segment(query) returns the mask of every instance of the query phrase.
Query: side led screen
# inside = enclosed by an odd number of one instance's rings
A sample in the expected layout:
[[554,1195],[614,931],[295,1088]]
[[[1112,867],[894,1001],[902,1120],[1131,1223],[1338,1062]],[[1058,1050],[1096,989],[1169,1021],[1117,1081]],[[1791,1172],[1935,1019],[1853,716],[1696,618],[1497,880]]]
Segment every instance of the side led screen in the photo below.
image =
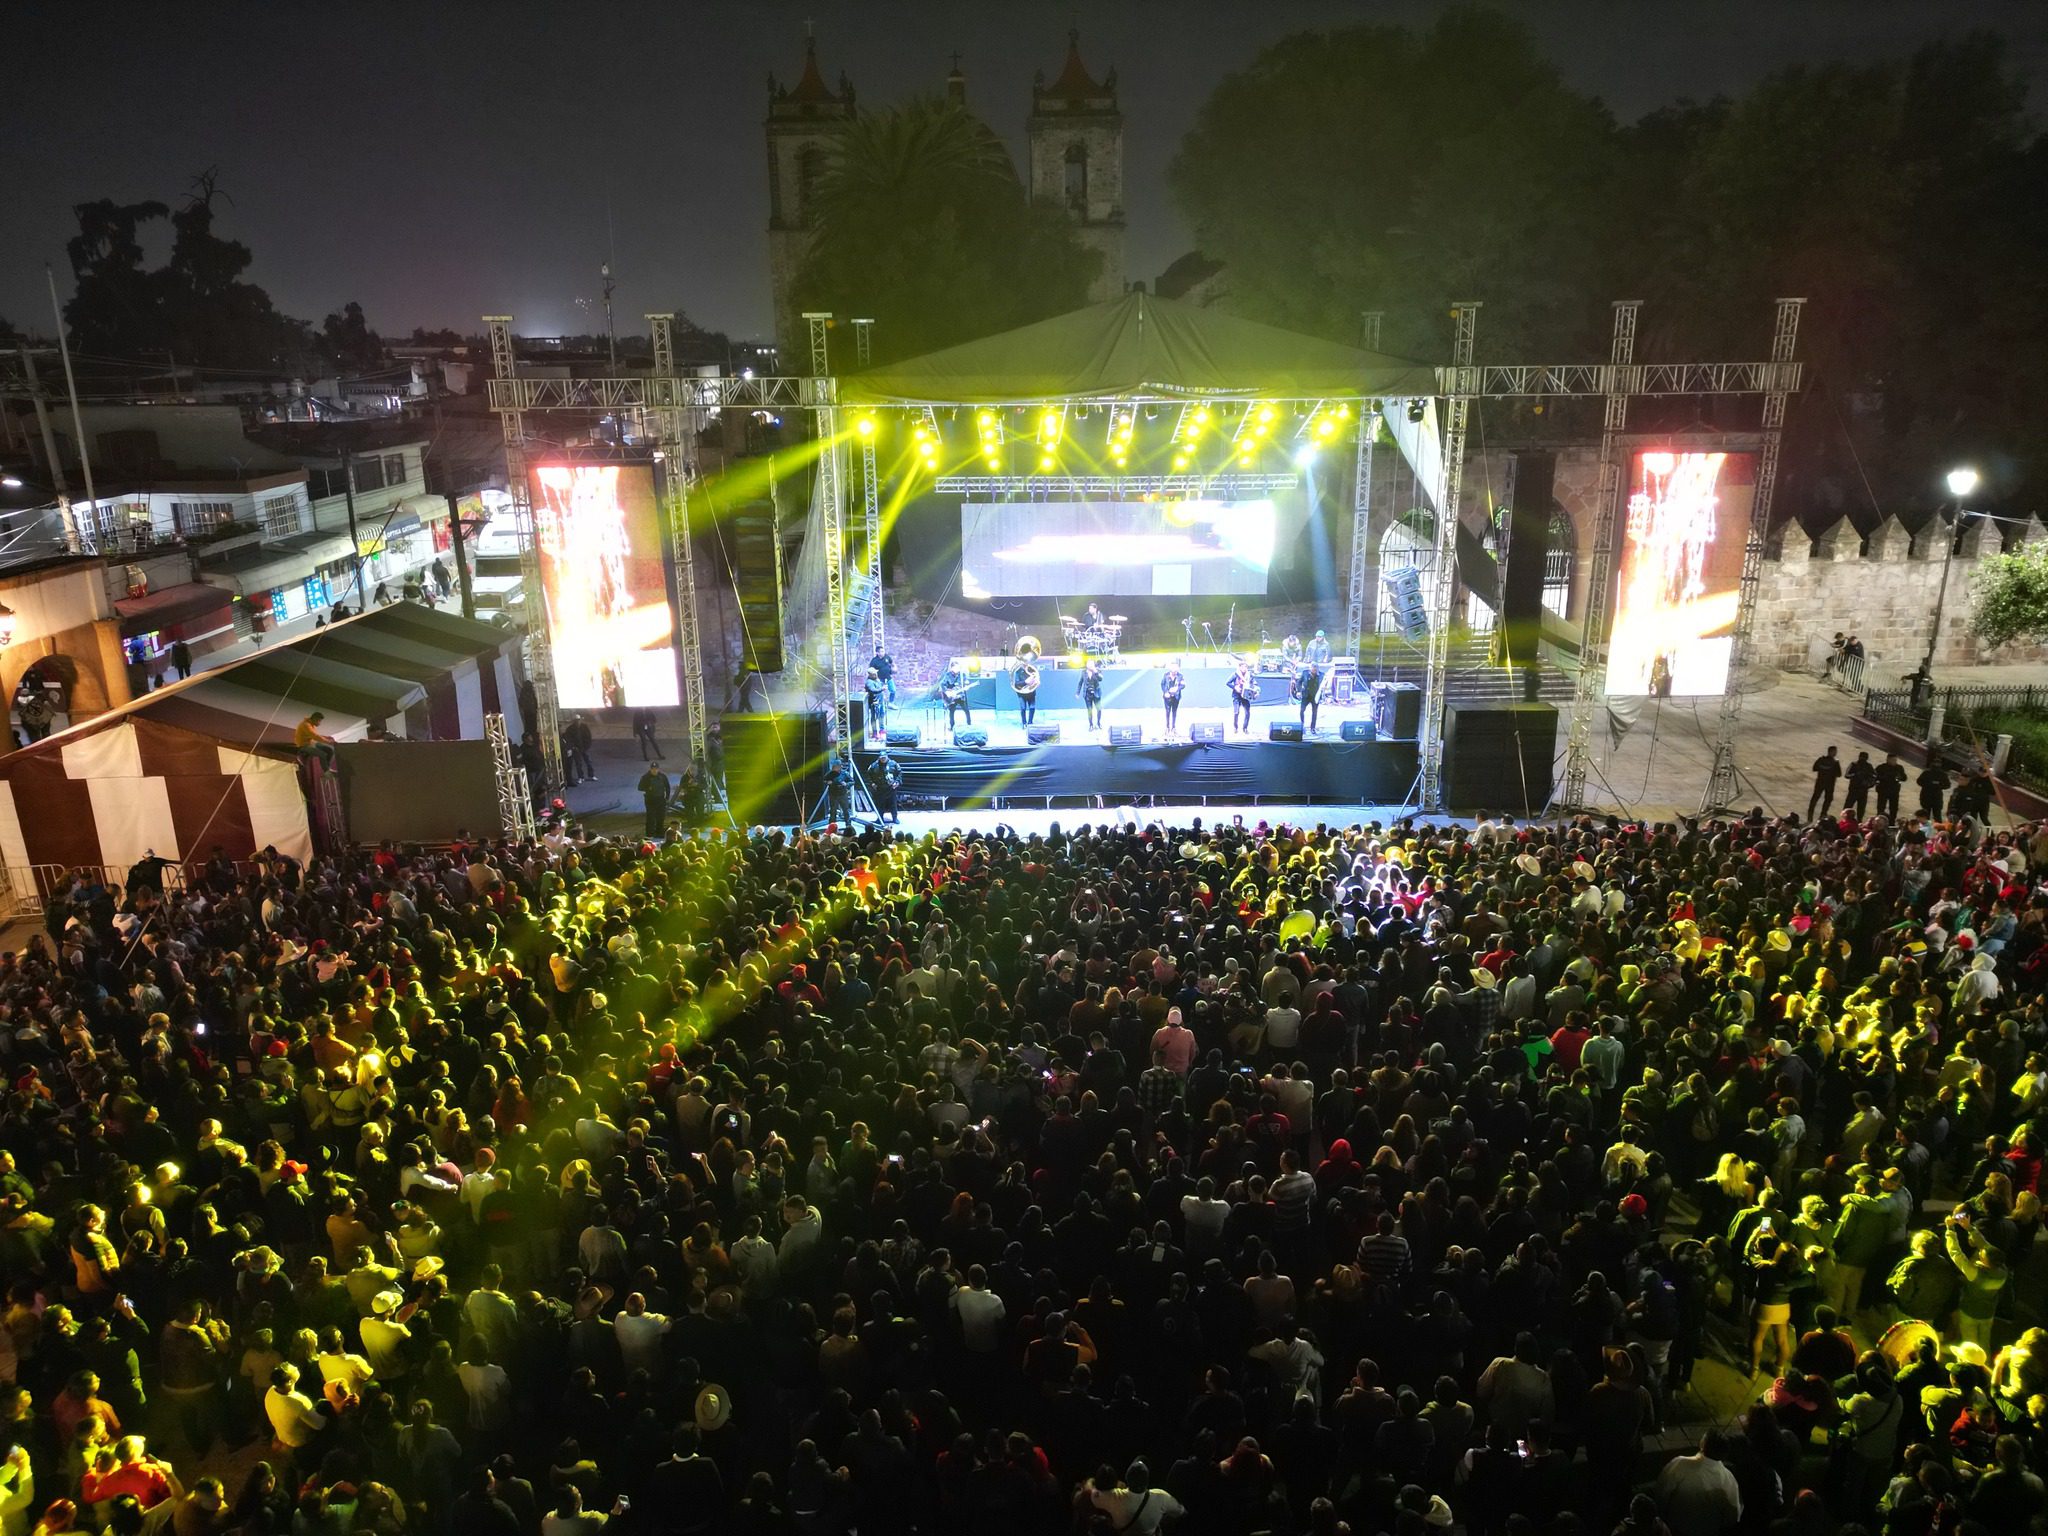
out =
[[970,598],[1045,596],[1264,595],[1276,539],[1276,510],[1272,500],[1227,502],[1192,499],[1175,501],[965,504],[962,509],[962,590]]
[[1648,450],[1632,456],[1625,523],[1621,531],[1618,593],[1611,632],[1605,686],[1610,695],[1721,695],[1727,681],[1754,487],[1754,456],[1738,453]]
[[679,701],[679,680],[665,567],[666,555],[650,465],[541,465],[530,472],[541,575],[559,704],[565,709],[675,706]]

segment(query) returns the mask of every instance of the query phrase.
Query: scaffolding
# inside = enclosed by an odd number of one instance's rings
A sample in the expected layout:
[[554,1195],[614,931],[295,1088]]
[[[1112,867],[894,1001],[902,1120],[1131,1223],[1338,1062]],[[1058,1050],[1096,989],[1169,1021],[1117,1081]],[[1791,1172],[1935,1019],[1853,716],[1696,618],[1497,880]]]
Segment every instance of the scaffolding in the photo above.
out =
[[[524,611],[527,671],[536,706],[529,728],[536,733],[547,788],[562,784],[560,725],[546,598],[541,577],[538,529],[528,477],[523,409],[496,405],[500,391],[493,387],[493,404],[499,411],[503,433],[508,493],[513,501],[518,540]],[[510,315],[486,315],[492,354],[494,386],[518,383]]]
[[538,836],[527,772],[514,756],[503,713],[491,712],[484,717],[486,736],[491,751],[501,826],[504,836],[511,841],[530,841]]
[[[1435,559],[1429,608],[1431,618],[1421,733],[1417,804],[1426,812],[1442,811],[1441,780],[1444,742],[1451,611],[1455,592],[1456,543],[1465,441],[1472,396],[1461,393],[1448,396],[1435,532]],[[1461,301],[1454,306],[1453,374],[1461,379],[1471,374],[1479,301]]]
[[[690,524],[690,496],[698,478],[697,440],[702,420],[698,408],[677,401],[651,413],[662,473],[663,506],[675,586],[677,633],[682,671],[688,754],[693,770],[701,774],[705,765],[708,727],[693,540]],[[673,313],[647,313],[651,331],[654,376],[674,379]]]

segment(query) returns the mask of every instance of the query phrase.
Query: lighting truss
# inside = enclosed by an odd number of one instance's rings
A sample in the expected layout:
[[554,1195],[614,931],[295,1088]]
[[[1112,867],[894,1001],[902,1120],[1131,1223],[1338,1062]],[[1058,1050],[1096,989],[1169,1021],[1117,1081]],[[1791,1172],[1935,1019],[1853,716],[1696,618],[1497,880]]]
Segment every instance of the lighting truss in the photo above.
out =
[[1271,472],[1226,470],[1211,474],[1186,473],[1090,474],[1045,473],[1025,475],[984,475],[962,474],[939,476],[932,488],[942,494],[979,498],[1017,499],[1050,498],[1065,495],[1129,498],[1149,495],[1194,499],[1234,499],[1271,495],[1297,488],[1302,480],[1299,471]]

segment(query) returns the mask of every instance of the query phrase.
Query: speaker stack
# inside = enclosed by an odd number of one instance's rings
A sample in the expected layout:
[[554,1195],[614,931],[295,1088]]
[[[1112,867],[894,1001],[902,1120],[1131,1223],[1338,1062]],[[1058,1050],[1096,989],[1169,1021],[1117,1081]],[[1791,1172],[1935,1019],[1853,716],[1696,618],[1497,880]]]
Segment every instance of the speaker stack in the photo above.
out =
[[1372,721],[1378,736],[1383,739],[1413,740],[1419,737],[1422,702],[1422,691],[1416,684],[1403,682],[1374,681],[1370,688]]
[[822,796],[826,743],[825,716],[819,711],[774,714],[726,713],[720,722],[728,791],[734,814],[744,821],[771,824],[803,823]]
[[1519,815],[1533,815],[1545,809],[1551,797],[1559,711],[1552,704],[1450,703],[1446,711],[1443,783],[1444,798],[1451,809],[1504,811]]
[[1500,579],[1499,619],[1506,657],[1512,665],[1526,665],[1536,660],[1541,623],[1542,595],[1548,551],[1550,519],[1554,501],[1555,455],[1549,451],[1518,451],[1511,458],[1509,497],[1510,518],[1504,565]]
[[1404,638],[1414,642],[1428,637],[1429,621],[1418,570],[1411,566],[1404,566],[1382,574],[1382,582],[1392,607],[1397,627]]

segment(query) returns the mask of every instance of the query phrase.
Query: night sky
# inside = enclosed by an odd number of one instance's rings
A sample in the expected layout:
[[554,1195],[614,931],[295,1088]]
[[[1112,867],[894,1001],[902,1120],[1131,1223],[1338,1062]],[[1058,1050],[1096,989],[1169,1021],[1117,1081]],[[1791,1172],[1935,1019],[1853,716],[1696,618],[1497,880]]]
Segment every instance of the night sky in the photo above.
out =
[[[99,197],[177,200],[194,172],[213,164],[231,197],[217,227],[255,249],[254,279],[288,312],[315,320],[353,297],[388,335],[420,324],[475,329],[481,312],[510,310],[524,334],[601,329],[575,302],[598,296],[597,268],[615,248],[622,332],[648,308],[680,308],[704,325],[758,337],[769,324],[763,119],[767,73],[795,77],[809,17],[829,79],[844,68],[869,106],[941,86],[956,48],[969,79],[969,103],[1021,152],[1032,72],[1058,73],[1068,27],[1078,24],[1090,68],[1117,67],[1124,114],[1131,277],[1149,280],[1191,243],[1166,193],[1165,169],[1208,89],[1279,35],[1350,20],[1425,21],[1443,7],[1420,0],[1176,0],[1044,5],[1027,0],[762,1],[412,0],[408,3],[193,0],[174,5],[27,0],[8,9],[8,81],[0,93],[1,317],[47,331],[46,260],[69,291],[63,253],[74,203]],[[2048,8],[2020,0],[1683,0],[1546,0],[1516,7],[1571,83],[1603,96],[1624,119],[1680,97],[1735,92],[1784,63],[1877,60],[1977,25],[2004,31],[2040,105],[2048,60]]]

